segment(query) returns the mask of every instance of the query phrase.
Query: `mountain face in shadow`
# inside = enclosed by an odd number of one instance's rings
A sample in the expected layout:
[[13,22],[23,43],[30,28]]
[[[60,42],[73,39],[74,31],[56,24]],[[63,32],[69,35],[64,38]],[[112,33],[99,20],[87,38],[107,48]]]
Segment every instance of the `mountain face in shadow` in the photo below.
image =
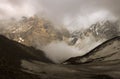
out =
[[32,74],[32,75],[28,73],[21,71],[21,61],[24,60],[29,60],[27,61],[35,60],[44,62],[49,63],[53,63],[48,59],[47,59],[42,51],[34,49],[35,48],[25,46],[14,41],[10,40],[5,37],[0,35],[0,79],[37,79],[40,77],[36,77],[38,76]]
[[[101,57],[101,58],[104,57],[104,54],[100,54],[101,53],[97,51],[99,51],[103,52],[107,47],[108,50],[109,46],[111,50],[115,47],[116,47],[119,45],[119,41],[120,41],[119,37],[113,39],[106,42],[100,46],[91,51],[89,54],[84,56],[84,57],[88,57],[90,59],[92,55],[95,56],[91,59],[93,60],[96,60],[98,62],[93,61],[88,63],[84,63],[88,61],[86,61],[83,63],[76,62],[76,60],[75,58],[73,62],[75,62],[75,64],[73,63],[69,63],[68,65],[60,64],[55,64],[45,57],[44,52],[34,49],[35,48],[25,46],[14,41],[10,40],[3,36],[0,36],[0,79],[120,79],[120,68],[119,70],[120,64],[120,60],[117,58],[119,54],[118,53],[114,53],[112,54],[112,50],[110,53],[110,56],[108,56],[108,53],[105,54],[105,56],[106,60],[102,61],[98,61],[97,56],[99,53]],[[118,52],[119,52],[117,47],[113,51]],[[66,62],[70,62],[72,61],[67,60]],[[114,55],[117,55],[117,57],[114,57]],[[109,58],[113,56],[113,59]],[[78,63],[78,65],[74,65],[77,63]],[[106,49],[105,53],[106,52],[108,51]],[[110,47],[113,46],[115,46],[114,47]],[[100,49],[101,47],[101,51]],[[115,61],[112,61],[113,60]]]
[[[6,59],[10,60],[9,59],[16,61],[21,59],[32,60],[33,59],[48,63],[52,63],[52,61],[51,61],[47,58],[45,56],[44,52],[40,50],[38,50],[32,47],[28,47],[18,43],[14,41],[10,40],[5,37],[0,35],[0,50],[1,54],[0,52],[1,55],[0,56],[5,56],[5,60]],[[15,59],[17,60],[14,60]]]

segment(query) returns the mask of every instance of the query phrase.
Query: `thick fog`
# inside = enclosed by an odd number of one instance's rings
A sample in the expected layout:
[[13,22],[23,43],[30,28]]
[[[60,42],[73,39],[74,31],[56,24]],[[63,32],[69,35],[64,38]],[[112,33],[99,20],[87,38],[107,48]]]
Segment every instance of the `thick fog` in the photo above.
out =
[[89,27],[87,26],[89,25],[95,21],[100,20],[104,18],[109,19],[115,19],[116,16],[118,19],[120,12],[120,8],[119,6],[120,0],[63,0],[65,1],[61,0],[0,0],[0,18],[4,19],[12,17],[16,17],[18,18],[24,16],[34,16],[32,15],[36,14],[40,16],[44,16],[48,18],[54,22],[56,24],[60,24],[61,26],[63,25],[67,26],[68,29],[71,30],[79,28]]
[[[114,21],[119,20],[120,14],[120,9],[119,4],[120,6],[120,0],[0,0],[0,19],[7,19],[14,18],[18,19],[22,17],[23,16],[29,17],[32,16],[37,15],[41,17],[44,17],[48,19],[54,23],[56,28],[65,27],[69,32],[73,32],[73,31],[82,29],[87,28],[92,24],[98,21],[102,21],[107,20]],[[93,40],[89,39],[91,43],[88,47],[84,45],[82,45],[88,48],[86,50],[86,48],[79,50],[78,48],[71,46],[70,46],[63,41],[55,42],[53,42],[44,48],[43,49],[46,53],[47,57],[48,57],[55,62],[58,63],[67,59],[71,57],[78,56],[85,54],[85,52],[88,52],[89,47],[95,46],[101,43],[102,42],[95,43],[92,44]],[[83,44],[85,44],[87,45],[86,41],[85,40]],[[39,49],[39,46],[38,47]]]

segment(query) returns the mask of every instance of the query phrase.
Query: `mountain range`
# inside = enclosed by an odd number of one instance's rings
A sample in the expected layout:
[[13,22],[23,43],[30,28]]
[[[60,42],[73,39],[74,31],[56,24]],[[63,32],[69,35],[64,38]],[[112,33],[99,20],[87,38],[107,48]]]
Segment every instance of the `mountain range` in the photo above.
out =
[[[0,79],[81,79],[120,79],[120,68],[119,70],[120,64],[120,28],[118,22],[112,22],[108,21],[98,22],[90,26],[89,28],[81,30],[79,29],[71,33],[66,29],[64,28],[63,27],[62,31],[55,28],[54,29],[55,26],[49,21],[45,19],[34,16],[35,17],[26,18],[28,17],[23,17],[23,19],[18,21],[17,20],[7,21],[0,21],[0,25],[3,27],[0,27],[0,75]],[[83,56],[71,57],[72,58],[66,60],[62,63],[60,64],[56,64],[48,58],[46,56],[44,51],[42,51],[42,47],[54,41],[62,41],[66,42],[69,46],[73,46],[80,49],[80,53],[84,53],[81,51],[85,51]],[[39,46],[39,50],[35,48]]]

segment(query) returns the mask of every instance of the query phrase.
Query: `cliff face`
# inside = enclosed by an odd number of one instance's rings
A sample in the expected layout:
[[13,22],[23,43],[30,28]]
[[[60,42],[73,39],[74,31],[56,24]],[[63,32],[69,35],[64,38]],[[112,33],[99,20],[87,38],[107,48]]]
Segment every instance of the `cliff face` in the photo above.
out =
[[[39,18],[36,16],[28,18],[26,17],[22,17],[24,18],[18,21],[14,20],[8,21],[1,21],[0,24],[1,26],[5,25],[3,26],[7,28],[1,28],[1,30],[0,34],[7,36],[8,38],[16,41],[20,43],[24,44],[28,46],[32,46],[36,47],[37,45],[42,46],[43,46],[51,42],[51,41],[58,40],[63,40],[63,38],[65,35],[66,34],[68,35],[70,33],[66,31],[66,32],[65,34],[61,34],[63,33],[54,28],[54,25],[49,21],[42,18]],[[64,31],[65,32],[65,28]]]
[[[96,42],[102,40],[106,39],[107,40],[120,35],[120,27],[118,23],[118,22],[104,21],[100,22],[98,22],[94,24],[92,24],[89,28],[82,30],[78,31],[80,30],[76,31],[74,31],[71,35],[71,37],[76,38],[79,40],[77,41],[82,40],[87,40],[85,39],[90,38]],[[78,42],[76,41],[74,44],[75,44]]]
[[117,36],[120,36],[120,27],[118,23],[119,22],[104,21],[102,22],[98,22],[90,26],[89,28],[81,30],[78,29],[78,31],[73,32],[70,37],[71,39],[69,43],[71,45],[76,47],[80,49],[80,52],[85,54],[96,47],[101,44],[107,40],[108,40]]

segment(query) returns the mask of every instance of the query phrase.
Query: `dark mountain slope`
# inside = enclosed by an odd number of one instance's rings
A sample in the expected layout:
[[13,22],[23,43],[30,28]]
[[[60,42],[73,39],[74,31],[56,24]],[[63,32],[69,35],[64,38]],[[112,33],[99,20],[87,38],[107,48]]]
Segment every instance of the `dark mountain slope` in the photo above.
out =
[[0,36],[0,79],[120,79],[120,68],[119,70],[120,65],[120,61],[106,62],[102,62],[102,64],[98,64],[101,62],[99,61],[96,63],[92,63],[85,65],[87,64],[75,65],[68,65],[56,64],[52,64],[52,62],[45,57],[42,51],[36,50],[34,48],[28,47],[25,46],[16,42],[10,40],[2,36]]
[[[17,62],[19,60],[23,59],[32,60],[33,59],[38,60],[43,62],[52,63],[48,58],[46,58],[43,51],[37,50],[36,49],[32,47],[28,47],[18,43],[14,41],[10,40],[5,37],[1,35],[0,36],[0,56],[3,57],[4,55],[4,58],[9,60],[13,60]],[[15,59],[17,60],[14,60]]]
[[28,73],[21,71],[21,60],[24,60],[22,59],[30,61],[31,60],[38,60],[43,62],[52,63],[49,59],[47,59],[42,51],[38,50],[35,49],[31,47],[27,47],[14,41],[10,40],[5,37],[0,35],[0,79],[39,79],[41,78],[36,75]]

